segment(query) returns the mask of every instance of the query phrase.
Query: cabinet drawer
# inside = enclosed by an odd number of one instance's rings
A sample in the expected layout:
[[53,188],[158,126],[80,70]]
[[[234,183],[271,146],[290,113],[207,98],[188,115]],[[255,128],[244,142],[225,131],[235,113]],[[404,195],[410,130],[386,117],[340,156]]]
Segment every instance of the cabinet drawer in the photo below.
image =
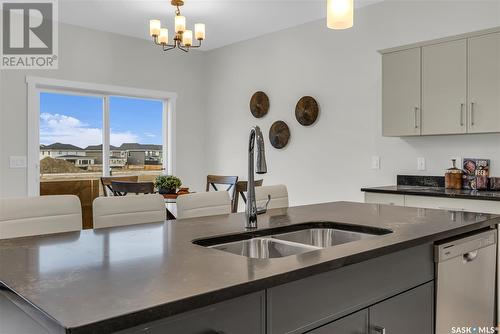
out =
[[424,196],[419,196],[405,195],[405,205],[408,207],[413,207],[437,209],[446,210],[465,211],[486,213],[495,214],[500,214],[500,201],[472,200],[456,198],[447,198]]
[[316,329],[307,333],[310,334],[368,334],[368,323],[369,319],[368,314],[368,310],[364,309],[355,313],[338,320]]
[[[434,330],[434,282],[430,282],[370,307],[370,328],[373,333],[378,333],[384,329],[388,333],[423,334],[432,334]],[[379,332],[375,331],[376,327],[381,330]]]
[[404,195],[390,194],[372,193],[366,192],[365,195],[365,203],[384,204],[402,206],[406,205],[405,204]]
[[434,274],[433,252],[432,245],[428,244],[393,253],[317,275],[268,289],[267,296],[267,305],[268,333],[302,333],[367,307],[373,304],[419,285],[433,280]]
[[154,334],[176,333],[177,334],[203,334],[220,333],[265,334],[265,292],[258,292],[241,297],[218,303],[213,305],[152,322],[119,332],[123,334],[141,333]]

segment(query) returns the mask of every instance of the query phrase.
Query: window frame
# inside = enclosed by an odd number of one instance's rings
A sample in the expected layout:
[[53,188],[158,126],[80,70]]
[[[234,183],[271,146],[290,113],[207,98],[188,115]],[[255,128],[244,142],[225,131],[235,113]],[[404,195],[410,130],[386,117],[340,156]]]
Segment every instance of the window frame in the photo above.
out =
[[[110,152],[109,96],[118,96],[145,99],[160,100],[163,104],[162,122],[163,174],[175,174],[176,166],[176,106],[177,94],[173,92],[160,91],[128,87],[62,80],[42,77],[26,76],[28,107],[28,136],[27,141],[28,145],[27,164],[27,196],[39,196],[40,186],[40,163],[39,159],[40,149],[40,93],[47,92],[65,94],[95,96],[103,98],[103,127],[102,131],[103,157],[108,157]],[[110,163],[109,159],[103,159],[103,174],[108,177]]]

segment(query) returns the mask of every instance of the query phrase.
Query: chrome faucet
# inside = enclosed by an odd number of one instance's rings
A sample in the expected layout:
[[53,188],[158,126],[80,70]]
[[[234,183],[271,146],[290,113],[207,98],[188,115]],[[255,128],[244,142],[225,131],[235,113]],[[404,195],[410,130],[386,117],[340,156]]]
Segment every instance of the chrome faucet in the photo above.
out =
[[263,174],[267,173],[267,167],[265,157],[264,140],[260,127],[256,126],[251,129],[249,140],[248,157],[248,174],[247,195],[246,218],[246,228],[252,229],[257,228],[257,215],[261,213],[257,208],[255,194],[254,165],[254,154],[255,142],[257,145],[257,161],[256,174]]

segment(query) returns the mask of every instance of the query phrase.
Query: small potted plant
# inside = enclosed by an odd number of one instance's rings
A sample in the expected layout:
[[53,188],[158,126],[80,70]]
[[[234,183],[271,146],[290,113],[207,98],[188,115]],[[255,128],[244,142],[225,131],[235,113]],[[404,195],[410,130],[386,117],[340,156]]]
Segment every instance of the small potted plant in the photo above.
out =
[[170,175],[162,175],[157,177],[154,184],[155,186],[158,190],[160,194],[175,194],[177,190],[182,184],[182,183],[180,179],[174,176]]

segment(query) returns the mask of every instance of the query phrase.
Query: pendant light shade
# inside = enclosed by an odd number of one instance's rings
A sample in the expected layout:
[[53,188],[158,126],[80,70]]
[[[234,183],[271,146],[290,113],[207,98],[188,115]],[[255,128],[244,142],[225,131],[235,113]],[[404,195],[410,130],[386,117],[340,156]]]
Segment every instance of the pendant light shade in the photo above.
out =
[[331,29],[347,29],[352,27],[354,19],[354,5],[353,0],[327,0],[327,27]]

